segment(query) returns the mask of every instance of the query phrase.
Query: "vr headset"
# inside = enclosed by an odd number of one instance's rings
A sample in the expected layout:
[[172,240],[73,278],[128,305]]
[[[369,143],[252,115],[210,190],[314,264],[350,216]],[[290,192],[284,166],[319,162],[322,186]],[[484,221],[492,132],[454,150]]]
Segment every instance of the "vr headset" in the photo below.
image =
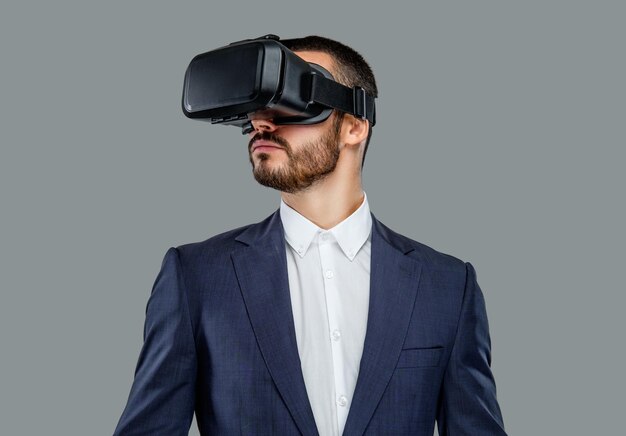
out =
[[242,128],[243,135],[254,131],[250,119],[270,119],[277,125],[303,125],[321,123],[329,117],[334,108],[370,121],[371,126],[375,124],[375,99],[358,86],[350,88],[335,81],[331,73],[319,65],[305,61],[279,42],[279,36],[269,34],[258,38],[239,41],[195,56],[187,68],[185,75],[182,100],[182,110],[187,117],[217,124],[232,125]]

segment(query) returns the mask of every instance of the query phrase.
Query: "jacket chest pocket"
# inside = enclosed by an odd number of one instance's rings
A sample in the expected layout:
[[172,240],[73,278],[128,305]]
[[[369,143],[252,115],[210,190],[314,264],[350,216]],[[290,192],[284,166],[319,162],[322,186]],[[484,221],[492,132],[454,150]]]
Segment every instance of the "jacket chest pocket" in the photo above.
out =
[[418,348],[402,349],[399,358],[396,368],[428,367],[438,366],[444,349],[443,347],[430,347],[428,348]]

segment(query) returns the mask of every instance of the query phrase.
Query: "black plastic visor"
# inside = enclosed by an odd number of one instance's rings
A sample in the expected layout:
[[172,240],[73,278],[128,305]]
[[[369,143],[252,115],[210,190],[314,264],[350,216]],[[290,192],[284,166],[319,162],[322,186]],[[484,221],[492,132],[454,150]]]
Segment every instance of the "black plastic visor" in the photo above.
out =
[[335,81],[331,73],[319,65],[305,61],[283,45],[275,35],[266,35],[260,38],[241,41],[195,56],[186,70],[182,98],[182,110],[187,117],[215,123],[241,127],[244,134],[252,131],[251,119],[265,118],[270,119],[276,124],[315,124],[326,120],[335,108],[370,121],[371,125],[375,124],[375,100],[360,87],[349,88]]

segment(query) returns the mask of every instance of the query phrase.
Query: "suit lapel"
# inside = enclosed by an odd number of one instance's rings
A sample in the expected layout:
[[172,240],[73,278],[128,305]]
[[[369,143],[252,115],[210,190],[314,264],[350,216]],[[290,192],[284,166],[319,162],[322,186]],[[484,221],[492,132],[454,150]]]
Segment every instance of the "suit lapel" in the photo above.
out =
[[367,328],[356,386],[343,434],[348,435],[362,435],[370,420],[394,371],[408,328],[417,293],[421,270],[421,262],[405,255],[414,249],[411,245],[380,223],[372,214],[373,222],[371,248],[370,293]]
[[[235,238],[246,245],[233,251],[231,257],[255,335],[271,376],[297,425],[303,435],[318,435],[317,429],[305,385],[298,353],[288,280],[284,233],[278,209],[263,221],[249,227]],[[417,292],[421,269],[421,265],[417,260],[405,255],[413,249],[410,244],[382,224],[372,215],[370,294],[367,327],[364,345],[356,387],[343,435],[362,435],[392,375],[406,335]]]
[[298,352],[290,296],[285,249],[284,231],[278,210],[261,222],[249,227],[235,239],[249,245],[232,252],[231,256],[244,300],[257,341],[271,376],[297,425],[303,435],[318,435],[314,418],[306,390]]

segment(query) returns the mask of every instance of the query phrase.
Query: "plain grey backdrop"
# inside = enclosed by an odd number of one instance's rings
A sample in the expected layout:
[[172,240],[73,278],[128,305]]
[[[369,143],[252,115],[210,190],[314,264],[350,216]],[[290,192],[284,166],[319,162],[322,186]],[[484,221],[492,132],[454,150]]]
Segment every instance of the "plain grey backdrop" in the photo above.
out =
[[194,55],[234,41],[273,33],[285,38],[317,34],[342,41],[362,53],[374,69],[380,91],[377,120],[364,168],[364,185],[372,212],[392,229],[474,265],[487,303],[492,343],[492,365],[506,428],[511,435],[587,435],[613,432],[623,428],[625,376],[624,338],[625,202],[625,9],[623,2],[475,2],[302,2],[284,1],[252,2],[75,1],[3,3],[0,15],[1,73],[0,90],[1,148],[0,165],[1,215],[0,286],[0,435],[111,435],[127,400],[141,344],[145,305],[167,248],[204,239],[229,229],[262,220],[279,206],[279,193],[254,182],[244,137],[238,129],[185,119],[180,107],[184,70]]

